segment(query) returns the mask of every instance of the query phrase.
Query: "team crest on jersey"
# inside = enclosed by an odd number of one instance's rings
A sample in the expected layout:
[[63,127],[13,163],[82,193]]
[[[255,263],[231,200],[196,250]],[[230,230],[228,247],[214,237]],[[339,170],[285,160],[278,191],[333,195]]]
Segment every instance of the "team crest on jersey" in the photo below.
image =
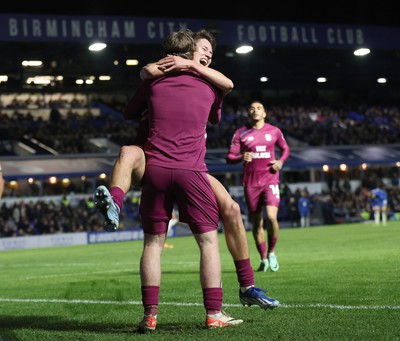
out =
[[272,139],[272,138],[271,134],[265,134],[265,137],[266,141],[271,141]]

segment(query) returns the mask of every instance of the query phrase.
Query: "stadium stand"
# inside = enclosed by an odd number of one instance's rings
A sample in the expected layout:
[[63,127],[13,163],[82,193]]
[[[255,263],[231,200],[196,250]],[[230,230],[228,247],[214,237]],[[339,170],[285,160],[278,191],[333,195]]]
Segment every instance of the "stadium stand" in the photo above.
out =
[[[382,27],[377,30],[371,27],[347,25],[335,27],[337,36],[332,36],[330,41],[320,40],[312,47],[302,34],[299,41],[286,41],[283,47],[279,37],[267,47],[259,36],[253,37],[256,50],[247,60],[247,64],[240,60],[232,58],[232,46],[236,45],[236,37],[227,33],[238,22],[224,22],[217,31],[221,43],[214,56],[216,68],[233,77],[236,89],[225,99],[222,123],[207,127],[208,167],[233,193],[240,188],[240,167],[230,167],[224,163],[224,155],[236,128],[244,123],[247,103],[254,98],[262,99],[266,103],[271,123],[281,128],[294,152],[282,172],[282,198],[279,219],[291,223],[290,205],[298,199],[300,190],[309,190],[313,205],[312,220],[313,225],[364,220],[369,212],[360,190],[364,186],[373,187],[378,179],[382,180],[390,193],[390,208],[394,219],[399,208],[400,119],[397,56],[393,52],[398,42],[390,38],[398,36],[396,27]],[[101,62],[95,61],[92,55],[82,53],[84,37],[79,37],[80,42],[46,37],[46,31],[39,37],[41,50],[46,47],[57,55],[57,70],[66,74],[62,82],[54,79],[48,87],[21,83],[30,72],[19,71],[13,63],[17,54],[22,54],[28,44],[34,50],[38,42],[26,42],[22,36],[7,37],[9,30],[1,30],[0,44],[6,44],[3,55],[5,70],[14,70],[6,83],[1,82],[0,107],[0,161],[3,167],[6,187],[0,211],[1,236],[101,230],[97,213],[92,210],[90,199],[94,189],[101,182],[106,183],[112,164],[121,145],[130,144],[136,133],[136,124],[122,121],[122,111],[138,81],[136,68],[134,78],[132,71],[123,66],[113,69],[115,77],[108,83],[95,82],[94,86],[77,85],[71,77],[82,70],[100,75],[98,67],[106,65],[105,59]],[[126,57],[132,46],[142,45],[140,57],[147,62],[160,55],[156,47],[160,45],[162,36],[150,37],[138,30],[137,37],[120,37],[121,41],[111,41],[118,55]],[[343,57],[343,51],[348,52],[359,45],[356,40],[350,39],[356,31],[374,49],[376,57],[361,69],[356,60]],[[128,225],[136,225],[138,204],[136,193],[131,200],[126,202],[122,222]],[[393,78],[384,86],[369,83],[381,67]],[[332,25],[310,25],[310,32],[326,37]],[[324,71],[329,72],[331,83],[321,85],[309,80]],[[43,71],[55,72],[54,56],[46,55]],[[265,84],[258,82],[260,72],[271,72],[273,81]],[[45,208],[36,210],[37,215],[26,218],[32,203]],[[31,19],[22,14],[10,16],[16,23]],[[125,25],[125,18],[115,17],[113,25]],[[80,218],[72,216],[71,207],[86,219],[83,225]],[[47,179],[54,175],[64,180],[51,184]],[[48,18],[36,17],[36,25],[44,25]],[[285,23],[295,33],[299,27],[294,23]],[[261,31],[269,28],[269,23],[259,23]],[[245,212],[242,196],[238,194],[237,199]],[[342,172],[338,167],[345,162],[348,168]],[[162,28],[163,19],[152,19]],[[195,20],[188,19],[188,24],[199,25]],[[385,34],[386,40],[379,39],[378,33]],[[330,167],[326,172],[321,169],[324,164]],[[77,16],[75,26],[84,18]],[[255,23],[249,23],[250,32],[255,27]],[[41,227],[45,215],[48,223]],[[343,42],[338,36],[345,32]],[[98,177],[104,172],[105,178]],[[141,41],[132,43],[136,38]]]

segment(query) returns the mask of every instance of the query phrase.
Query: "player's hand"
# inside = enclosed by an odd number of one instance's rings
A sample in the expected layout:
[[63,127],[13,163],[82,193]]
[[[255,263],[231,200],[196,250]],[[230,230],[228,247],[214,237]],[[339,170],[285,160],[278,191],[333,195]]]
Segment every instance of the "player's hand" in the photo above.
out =
[[270,162],[271,167],[274,171],[278,171],[281,170],[283,165],[281,161],[279,160],[274,160]]
[[252,161],[252,152],[244,152],[243,155],[243,161],[250,162]]
[[168,55],[157,62],[158,69],[165,73],[171,72],[182,71],[187,70],[191,68],[191,60],[190,60],[177,56]]

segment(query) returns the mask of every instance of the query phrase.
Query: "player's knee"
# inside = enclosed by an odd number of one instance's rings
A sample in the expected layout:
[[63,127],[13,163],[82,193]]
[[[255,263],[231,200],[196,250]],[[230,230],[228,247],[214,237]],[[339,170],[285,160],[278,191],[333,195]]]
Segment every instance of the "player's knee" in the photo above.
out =
[[238,203],[232,199],[231,199],[228,204],[223,206],[224,207],[220,207],[220,212],[222,217],[225,219],[231,220],[241,217],[240,207]]
[[278,224],[278,221],[277,216],[273,215],[268,215],[267,217],[269,221],[270,221],[272,225],[277,224]]
[[144,154],[142,149],[136,146],[122,146],[120,150],[120,152],[119,159],[121,163],[131,165],[132,170],[133,169],[137,167],[143,162],[144,162]]

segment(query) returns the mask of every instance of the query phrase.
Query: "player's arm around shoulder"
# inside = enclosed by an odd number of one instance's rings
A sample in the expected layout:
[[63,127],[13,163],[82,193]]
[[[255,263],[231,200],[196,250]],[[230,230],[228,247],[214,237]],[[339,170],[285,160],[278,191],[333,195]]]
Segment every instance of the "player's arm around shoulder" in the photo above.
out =
[[196,63],[191,60],[176,56],[169,55],[156,62],[147,64],[141,68],[140,72],[140,76],[142,80],[155,78],[166,75],[166,74],[175,72],[191,70]]
[[223,96],[225,96],[233,90],[234,86],[233,81],[222,73],[212,68],[203,65],[199,63],[191,63],[191,69],[199,74],[203,78],[218,88],[222,91]]

